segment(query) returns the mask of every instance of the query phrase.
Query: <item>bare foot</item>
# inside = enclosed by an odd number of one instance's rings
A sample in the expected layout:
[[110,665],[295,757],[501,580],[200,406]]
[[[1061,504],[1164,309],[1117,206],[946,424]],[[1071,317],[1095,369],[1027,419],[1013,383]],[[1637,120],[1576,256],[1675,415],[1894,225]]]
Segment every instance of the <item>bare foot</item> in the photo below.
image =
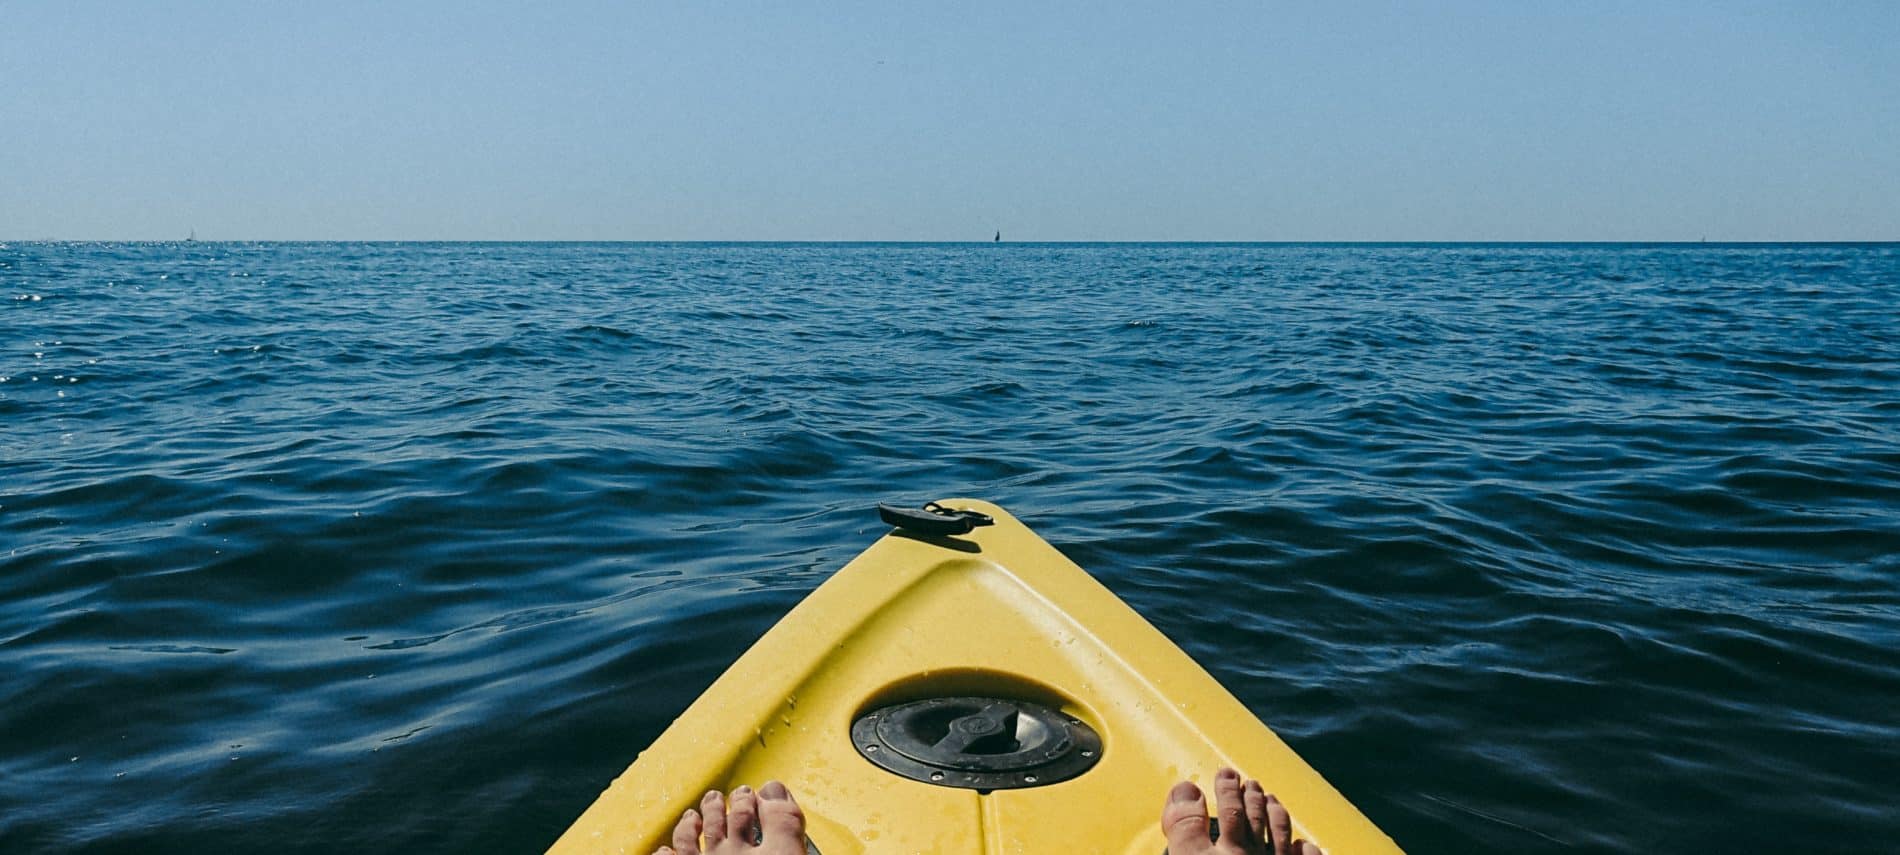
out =
[[[1210,840],[1208,810],[1202,790],[1185,780],[1171,788],[1161,819],[1170,855],[1324,855],[1313,843],[1293,839],[1289,812],[1273,795],[1265,793],[1257,780],[1242,781],[1235,769],[1222,768],[1216,775],[1214,784],[1218,808],[1218,841]],[[714,790],[704,794],[699,811],[687,809],[674,829],[672,846],[661,846],[653,855],[805,855],[804,816],[788,790],[777,781],[770,781],[756,794],[743,784],[726,797]]]
[[1289,812],[1273,795],[1265,793],[1257,780],[1243,780],[1233,768],[1222,768],[1217,773],[1213,784],[1218,808],[1218,841],[1210,841],[1209,822],[1205,796],[1195,784],[1186,780],[1176,784],[1169,792],[1162,816],[1162,829],[1167,841],[1170,855],[1324,855],[1319,847],[1307,841],[1293,839]]
[[671,846],[661,846],[653,855],[806,855],[803,813],[786,787],[777,781],[768,781],[756,794],[743,784],[731,792],[729,799],[716,790],[707,792],[702,799],[699,810],[687,809],[674,829]]

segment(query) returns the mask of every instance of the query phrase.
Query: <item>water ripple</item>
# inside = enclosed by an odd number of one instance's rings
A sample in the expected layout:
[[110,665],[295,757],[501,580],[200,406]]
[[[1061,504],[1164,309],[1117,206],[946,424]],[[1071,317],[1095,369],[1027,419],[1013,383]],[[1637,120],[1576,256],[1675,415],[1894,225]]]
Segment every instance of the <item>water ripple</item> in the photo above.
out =
[[0,696],[0,851],[531,850],[544,845],[760,632],[879,533],[871,502],[975,494],[1006,503],[1177,640],[1413,852],[1758,848],[1763,829],[1817,851],[1881,851],[1900,835],[1891,770],[1900,768],[1900,508],[1900,252],[1891,246],[1700,246],[0,244],[0,248]]

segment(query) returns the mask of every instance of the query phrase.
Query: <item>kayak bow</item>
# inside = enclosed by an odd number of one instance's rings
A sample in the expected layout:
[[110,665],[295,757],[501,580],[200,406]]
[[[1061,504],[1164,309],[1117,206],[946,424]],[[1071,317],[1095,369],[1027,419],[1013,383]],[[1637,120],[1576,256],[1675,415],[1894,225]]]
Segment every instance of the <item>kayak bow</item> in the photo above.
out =
[[1119,853],[1155,855],[1163,850],[1158,818],[1167,787],[1185,777],[1207,783],[1222,764],[1258,778],[1290,808],[1298,832],[1333,855],[1399,852],[1396,845],[1191,658],[1093,578],[1003,510],[983,502],[945,499],[942,513],[974,513],[992,521],[956,535],[917,534],[907,527],[887,534],[809,595],[742,656],[623,773],[552,847],[553,853],[627,852],[646,855],[667,841],[674,822],[706,792],[775,778],[789,785],[807,815],[809,838],[822,855],[873,853]]

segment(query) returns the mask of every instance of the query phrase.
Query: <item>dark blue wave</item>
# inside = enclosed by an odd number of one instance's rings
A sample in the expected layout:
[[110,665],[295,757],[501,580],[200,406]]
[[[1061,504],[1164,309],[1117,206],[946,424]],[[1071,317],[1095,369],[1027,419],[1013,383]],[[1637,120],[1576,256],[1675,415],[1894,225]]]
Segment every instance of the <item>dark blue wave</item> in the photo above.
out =
[[1892,773],[1900,763],[1900,422],[1900,250],[1890,245],[1286,245],[200,244],[0,245],[0,711],[0,851],[533,850],[546,844],[761,631],[877,534],[871,503],[976,494],[1009,505],[1188,649],[1412,852],[1751,849],[1797,841],[1808,851],[1882,851],[1900,836]]

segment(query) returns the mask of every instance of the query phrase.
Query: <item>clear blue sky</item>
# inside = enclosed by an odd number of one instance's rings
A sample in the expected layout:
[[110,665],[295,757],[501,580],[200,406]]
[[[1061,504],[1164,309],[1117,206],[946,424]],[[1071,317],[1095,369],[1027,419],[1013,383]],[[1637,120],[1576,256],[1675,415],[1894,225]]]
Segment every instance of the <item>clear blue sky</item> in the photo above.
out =
[[177,238],[196,228],[200,239],[982,239],[995,229],[1020,240],[1733,240],[1900,239],[1900,2],[1169,2],[548,2],[0,2],[0,238]]

